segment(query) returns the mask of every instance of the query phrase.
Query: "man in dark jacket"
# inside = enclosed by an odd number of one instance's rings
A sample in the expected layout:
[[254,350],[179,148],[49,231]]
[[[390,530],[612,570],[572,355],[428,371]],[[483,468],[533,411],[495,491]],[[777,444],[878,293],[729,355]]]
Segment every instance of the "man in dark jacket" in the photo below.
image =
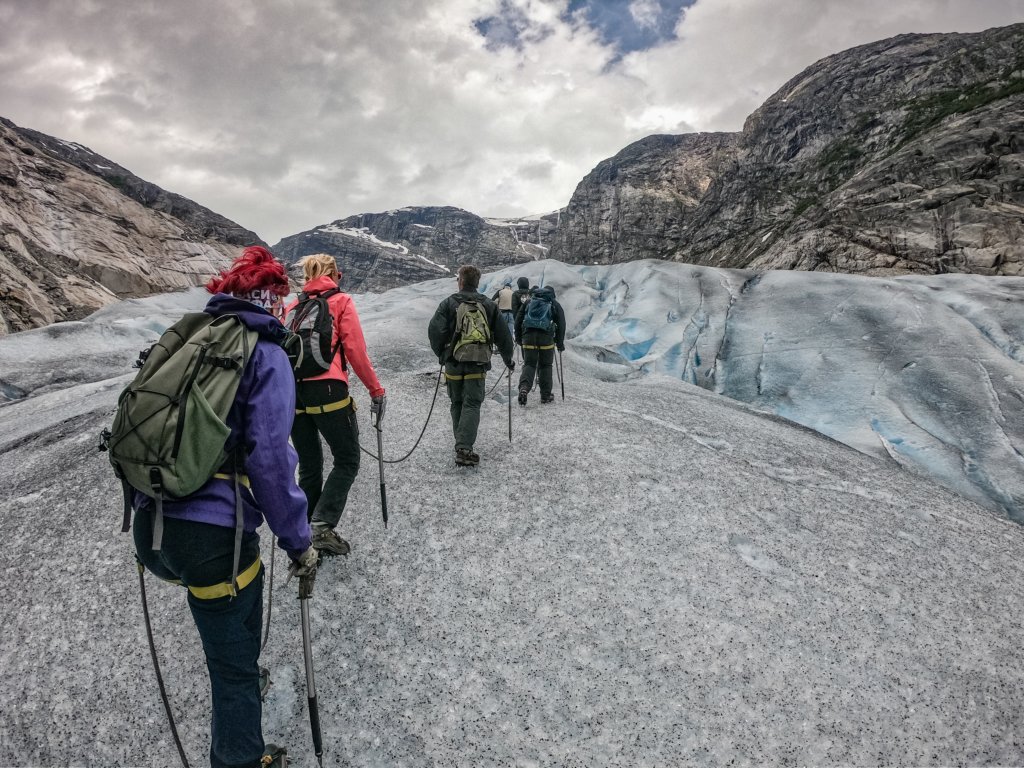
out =
[[[211,687],[212,711],[210,761],[213,768],[243,768],[281,765],[280,749],[265,744],[262,736],[259,659],[264,575],[257,528],[265,520],[292,561],[291,570],[299,576],[313,576],[318,555],[311,545],[311,532],[306,513],[306,499],[295,480],[297,456],[288,441],[295,407],[294,379],[288,357],[279,343],[286,334],[279,318],[289,286],[285,269],[265,248],[253,246],[206,286],[213,295],[204,311],[216,317],[233,316],[260,335],[241,377],[227,424],[231,432],[226,444],[240,451],[244,474],[215,474],[200,489],[183,498],[164,501],[161,546],[154,550],[154,500],[136,492],[134,538],[138,561],[154,575],[188,587],[187,600],[205,652]],[[236,493],[240,493],[243,524],[236,541]],[[232,583],[236,547],[240,547],[240,565],[236,585]]]
[[515,341],[522,346],[524,362],[519,384],[519,404],[525,406],[536,375],[539,382],[542,403],[554,402],[552,372],[555,350],[564,351],[565,319],[563,308],[555,299],[555,291],[550,287],[534,289],[528,303],[524,304],[517,314],[515,329]]
[[[480,458],[473,450],[479,424],[481,406],[486,392],[485,377],[490,368],[491,346],[496,345],[510,374],[514,369],[512,337],[495,304],[478,292],[481,271],[473,266],[464,264],[458,272],[458,291],[441,302],[429,324],[428,335],[432,349],[444,366],[456,444],[456,464],[462,466],[476,466]],[[486,329],[480,327],[485,321]]]
[[529,301],[530,297],[529,280],[525,277],[519,277],[517,281],[517,290],[513,292],[512,305],[513,313],[518,314],[519,310]]

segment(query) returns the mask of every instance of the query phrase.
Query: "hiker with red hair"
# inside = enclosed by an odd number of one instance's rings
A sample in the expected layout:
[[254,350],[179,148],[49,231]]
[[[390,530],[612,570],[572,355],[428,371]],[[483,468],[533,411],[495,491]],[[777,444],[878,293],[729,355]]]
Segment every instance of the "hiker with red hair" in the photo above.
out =
[[210,761],[213,768],[283,765],[282,749],[263,743],[259,658],[264,572],[257,529],[265,520],[292,562],[291,572],[310,578],[315,572],[318,555],[312,547],[304,494],[295,483],[296,454],[289,443],[295,403],[293,368],[281,343],[287,334],[279,318],[289,287],[286,270],[265,247],[250,247],[205,287],[212,295],[203,312],[228,322],[239,322],[257,338],[243,369],[230,374],[241,376],[226,424],[230,431],[224,450],[231,459],[195,492],[181,498],[165,498],[154,510],[154,499],[136,491],[134,538],[139,563],[155,575],[188,587],[188,602],[205,652],[211,687],[212,709]]

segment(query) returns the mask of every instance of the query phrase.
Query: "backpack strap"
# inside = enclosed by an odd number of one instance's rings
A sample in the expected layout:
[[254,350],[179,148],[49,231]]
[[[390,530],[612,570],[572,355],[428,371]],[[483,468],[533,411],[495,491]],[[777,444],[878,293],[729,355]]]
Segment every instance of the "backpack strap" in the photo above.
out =
[[[244,530],[244,513],[241,492],[241,480],[244,470],[244,444],[240,442],[232,450],[234,471],[233,476],[233,481],[235,500],[235,513],[236,521],[231,584],[231,594],[233,598],[241,587],[238,583],[239,567],[242,542]],[[249,356],[247,337],[243,342],[246,358],[247,360]]]
[[133,507],[132,502],[132,489],[122,474],[121,481],[123,496],[123,519],[121,533],[127,532],[130,530]]
[[235,500],[235,511],[236,519],[231,586],[231,593],[232,597],[236,596],[239,589],[238,580],[240,558],[244,527],[244,518],[241,491],[241,482],[240,478],[243,471],[242,450],[241,445],[234,449],[234,469],[233,480]]
[[[344,351],[341,338],[339,333],[332,354],[332,361],[334,356],[340,354],[341,356],[341,366],[343,371],[347,371],[347,361],[345,357]],[[341,292],[340,287],[336,287],[319,294],[320,298],[326,299]]]
[[163,486],[159,468],[153,466],[150,470],[150,475],[151,485],[154,492],[155,510],[153,524],[153,532],[151,548],[155,552],[161,551],[163,530]]

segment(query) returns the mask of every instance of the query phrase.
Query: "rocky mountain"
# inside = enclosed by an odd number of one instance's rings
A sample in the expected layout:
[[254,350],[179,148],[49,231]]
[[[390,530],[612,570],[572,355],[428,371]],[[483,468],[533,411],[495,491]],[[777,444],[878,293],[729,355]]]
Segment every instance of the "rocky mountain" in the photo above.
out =
[[169,291],[202,283],[226,264],[242,245],[262,242],[257,235],[197,204],[140,179],[122,167],[84,147],[17,126],[0,117],[0,335],[68,319],[76,319],[118,299]]
[[827,57],[791,80],[749,117],[741,133],[648,137],[605,161],[580,182],[561,220],[550,253],[552,258],[578,263],[627,261],[651,256],[720,267],[820,270],[872,274],[967,272],[1010,275],[1024,274],[1024,23],[974,34],[903,35]]
[[385,212],[354,215],[283,239],[272,247],[275,254],[288,263],[293,263],[303,256],[314,253],[328,253],[336,257],[344,273],[343,287],[352,292],[379,291],[423,280],[453,275],[460,264],[471,263],[486,269],[506,266],[546,257],[548,243],[555,234],[559,213],[515,219],[486,219],[455,207],[409,207]]

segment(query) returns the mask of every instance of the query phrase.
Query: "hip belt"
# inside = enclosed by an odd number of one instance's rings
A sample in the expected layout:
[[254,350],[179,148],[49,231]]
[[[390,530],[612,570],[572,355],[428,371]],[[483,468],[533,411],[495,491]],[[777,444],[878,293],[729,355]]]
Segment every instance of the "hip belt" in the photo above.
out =
[[486,376],[486,372],[473,373],[461,375],[445,373],[445,377],[447,381],[458,381],[465,380],[484,379]]
[[302,408],[295,408],[295,414],[298,415],[304,414],[317,415],[333,412],[342,409],[353,403],[351,397],[346,397],[345,399],[332,403],[320,406],[309,406]]
[[[207,600],[215,599],[236,594],[251,583],[260,572],[262,565],[261,561],[258,557],[247,569],[238,573],[237,580],[237,591],[233,586],[230,580],[207,586],[188,586],[187,588],[192,595],[198,599]],[[168,583],[182,585],[180,579],[167,579]],[[144,567],[139,563],[140,570]]]

